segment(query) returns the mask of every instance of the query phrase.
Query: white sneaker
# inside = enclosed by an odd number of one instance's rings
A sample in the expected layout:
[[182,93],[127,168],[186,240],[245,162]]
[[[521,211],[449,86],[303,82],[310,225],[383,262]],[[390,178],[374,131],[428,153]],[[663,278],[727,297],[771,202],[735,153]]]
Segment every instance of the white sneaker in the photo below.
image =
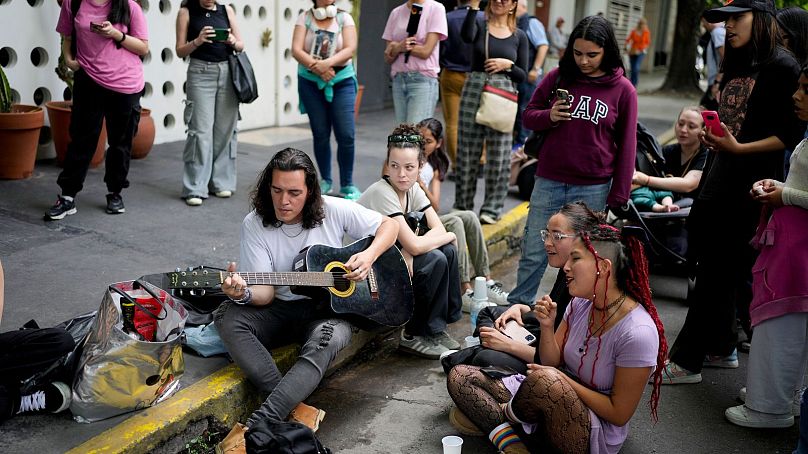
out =
[[215,196],[217,197],[224,198],[228,198],[232,196],[232,191],[228,190],[223,190],[221,191],[215,192]]
[[438,343],[430,336],[410,336],[409,340],[402,330],[400,337],[399,349],[405,352],[418,356],[430,359],[439,359],[441,354],[450,349]]
[[494,303],[499,306],[509,306],[508,300],[509,292],[505,292],[502,287],[501,283],[491,280],[487,286],[487,296],[489,301]]
[[203,199],[199,197],[189,197],[185,199],[186,204],[190,206],[199,206],[203,203]]
[[[461,295],[462,305],[462,311],[466,313],[470,313],[473,303],[473,295],[474,293],[472,289],[468,289],[465,294]],[[489,307],[497,306],[497,304],[489,300],[486,304]]]
[[[792,415],[795,417],[800,417],[800,410],[801,398],[804,388],[803,389],[795,390],[792,401]],[[747,387],[742,387],[739,392],[738,399],[742,402],[746,403]]]
[[750,409],[744,405],[728,408],[725,412],[726,419],[732,423],[742,427],[755,428],[786,428],[791,427],[794,423],[794,417],[790,414],[772,414],[760,412]]
[[484,213],[479,215],[479,219],[482,225],[483,224],[489,224],[487,225],[495,224],[497,223],[497,219],[496,219],[491,215],[487,213]]

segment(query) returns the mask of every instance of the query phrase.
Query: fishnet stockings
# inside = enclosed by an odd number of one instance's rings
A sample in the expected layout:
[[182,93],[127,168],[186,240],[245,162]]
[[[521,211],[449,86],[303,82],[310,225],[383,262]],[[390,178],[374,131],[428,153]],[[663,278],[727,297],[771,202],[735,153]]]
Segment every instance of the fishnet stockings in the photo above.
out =
[[522,384],[513,400],[512,408],[517,417],[523,421],[530,422],[544,421],[546,433],[553,445],[565,453],[571,454],[588,452],[590,431],[590,418],[589,411],[575,391],[558,370],[554,369],[541,369],[529,374]]
[[447,390],[459,409],[487,435],[497,426],[507,420],[500,404],[509,402],[511,397],[510,393],[500,380],[495,380],[483,374],[478,366],[462,365],[457,365],[451,371],[447,379]]

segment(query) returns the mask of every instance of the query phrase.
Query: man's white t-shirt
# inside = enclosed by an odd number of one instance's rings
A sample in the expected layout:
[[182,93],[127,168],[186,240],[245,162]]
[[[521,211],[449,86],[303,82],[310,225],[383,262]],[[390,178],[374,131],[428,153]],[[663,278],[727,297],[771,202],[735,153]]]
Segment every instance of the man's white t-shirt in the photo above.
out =
[[[312,245],[319,244],[334,247],[342,247],[344,234],[354,239],[359,239],[375,234],[382,221],[382,216],[377,212],[368,209],[354,202],[337,197],[323,196],[325,217],[322,224],[312,229],[303,229],[301,224],[285,224],[278,228],[272,226],[264,227],[261,218],[254,210],[245,217],[242,223],[240,258],[239,268],[247,272],[288,272],[293,270],[293,261],[302,249]],[[307,297],[292,293],[288,286],[275,286],[275,298],[286,301],[303,299]]]

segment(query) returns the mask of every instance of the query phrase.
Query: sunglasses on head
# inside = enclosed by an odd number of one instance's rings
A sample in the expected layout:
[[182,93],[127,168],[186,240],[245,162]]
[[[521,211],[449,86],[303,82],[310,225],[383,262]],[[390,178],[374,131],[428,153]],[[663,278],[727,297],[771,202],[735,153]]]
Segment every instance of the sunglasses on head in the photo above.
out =
[[397,143],[411,143],[422,144],[424,140],[422,136],[417,134],[411,134],[405,135],[401,134],[392,135],[388,136],[388,144]]

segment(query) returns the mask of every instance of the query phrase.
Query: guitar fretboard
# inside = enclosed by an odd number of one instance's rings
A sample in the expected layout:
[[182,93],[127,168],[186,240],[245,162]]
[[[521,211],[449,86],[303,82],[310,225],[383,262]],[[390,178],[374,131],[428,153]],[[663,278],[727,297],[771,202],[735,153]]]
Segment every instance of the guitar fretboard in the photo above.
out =
[[[344,273],[320,272],[278,272],[272,273],[250,272],[242,273],[237,273],[246,281],[248,285],[264,285],[287,286],[308,286],[331,287],[339,283],[348,281],[343,277]],[[233,273],[222,273],[223,277],[222,281]]]

